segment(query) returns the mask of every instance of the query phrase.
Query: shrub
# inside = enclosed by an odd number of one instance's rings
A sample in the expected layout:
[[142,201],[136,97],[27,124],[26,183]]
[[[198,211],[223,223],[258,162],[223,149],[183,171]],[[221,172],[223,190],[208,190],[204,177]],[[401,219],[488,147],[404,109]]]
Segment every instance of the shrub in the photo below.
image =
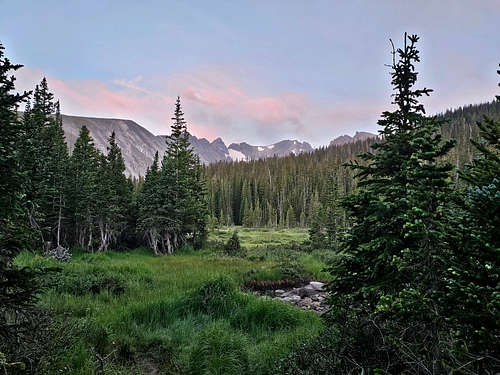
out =
[[90,269],[84,269],[77,272],[70,270],[65,270],[58,276],[57,284],[55,288],[59,293],[66,293],[78,296],[89,293],[96,294],[106,290],[115,295],[118,295],[124,292],[126,288],[126,282],[123,276],[116,274],[112,274],[98,268],[92,268]]
[[245,336],[240,333],[233,331],[227,323],[223,322],[215,322],[205,328],[199,337],[190,355],[190,373],[194,375],[237,375],[248,374],[249,366],[248,354],[246,350],[248,343]]
[[241,250],[241,246],[237,231],[234,231],[231,237],[227,242],[224,247],[224,251],[227,255],[232,256],[236,256],[240,254],[242,249]]
[[293,253],[288,253],[281,258],[276,267],[285,279],[300,280],[305,281],[309,280],[309,275],[303,264],[299,260],[298,256]]
[[272,373],[278,375],[324,375],[343,374],[342,370],[339,365],[338,360],[335,336],[327,330],[318,337],[305,341],[300,344],[293,350],[276,363],[274,371]]
[[236,312],[231,319],[231,324],[235,327],[247,331],[255,327],[272,331],[296,327],[300,323],[303,312],[281,301],[275,301],[258,298],[250,298],[245,308]]
[[188,297],[188,308],[194,312],[199,312],[210,315],[217,316],[222,316],[230,314],[232,310],[236,307],[238,294],[236,286],[232,280],[224,276],[220,276],[209,280],[202,284],[193,294]]
[[81,327],[82,337],[87,345],[101,355],[107,354],[106,353],[109,348],[110,342],[109,335],[107,329],[101,324],[93,320],[89,320],[87,321],[83,321]]

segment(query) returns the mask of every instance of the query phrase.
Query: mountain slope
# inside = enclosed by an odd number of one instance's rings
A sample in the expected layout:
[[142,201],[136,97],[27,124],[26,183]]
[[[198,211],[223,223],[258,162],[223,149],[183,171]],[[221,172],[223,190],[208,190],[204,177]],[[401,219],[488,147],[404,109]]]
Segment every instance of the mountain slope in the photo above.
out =
[[[151,165],[156,150],[162,156],[166,148],[164,135],[156,136],[132,120],[97,118],[63,115],[63,126],[69,148],[72,149],[82,126],[86,125],[98,149],[105,153],[110,134],[115,131],[117,143],[122,150],[126,168],[126,175],[136,176],[145,175],[147,167]],[[292,140],[285,140],[272,145],[264,146],[252,146],[245,142],[237,144],[233,143],[228,148],[220,137],[211,142],[206,139],[190,135],[189,140],[194,151],[200,158],[201,163],[208,164],[220,161],[228,161],[251,160],[275,156],[284,156],[312,151],[313,149],[309,143]]]
[[232,143],[229,147],[230,153],[232,149],[233,151],[232,155],[237,156],[244,155],[246,160],[250,160],[259,159],[276,156],[282,157],[292,154],[296,155],[301,153],[314,151],[312,147],[309,143],[295,140],[284,140],[277,143],[266,146],[252,146],[245,142],[239,143]]
[[85,124],[93,138],[98,149],[105,152],[110,134],[115,130],[117,143],[121,149],[124,158],[126,169],[126,174],[134,176],[144,175],[147,168],[152,163],[154,155],[157,150],[162,154],[165,149],[164,139],[154,135],[133,121],[129,120],[95,118],[63,115],[63,127],[68,145],[71,151],[81,129]]
[[334,145],[338,146],[343,145],[349,143],[354,143],[358,141],[363,141],[372,138],[376,138],[377,136],[378,135],[372,133],[366,132],[356,132],[354,136],[344,135],[338,137],[331,141],[329,145],[331,146]]

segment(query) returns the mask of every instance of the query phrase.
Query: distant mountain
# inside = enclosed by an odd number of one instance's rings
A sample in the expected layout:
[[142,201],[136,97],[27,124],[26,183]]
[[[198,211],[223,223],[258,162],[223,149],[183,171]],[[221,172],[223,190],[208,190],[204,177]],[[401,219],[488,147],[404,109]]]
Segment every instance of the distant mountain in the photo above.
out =
[[155,154],[157,150],[162,154],[165,149],[165,142],[163,138],[154,135],[147,130],[131,120],[96,118],[63,115],[63,127],[68,145],[71,151],[79,134],[81,127],[85,125],[88,129],[98,149],[105,152],[110,134],[115,130],[117,143],[121,148],[125,163],[127,175],[137,176],[145,174],[147,167],[151,165]]
[[312,147],[309,143],[295,140],[284,140],[277,143],[265,146],[252,146],[245,142],[239,143],[232,143],[229,147],[229,153],[233,160],[249,160],[258,159],[276,156],[280,157],[292,154],[296,155],[301,153],[314,151]]
[[370,138],[374,138],[378,136],[377,135],[372,133],[366,132],[356,132],[354,136],[344,135],[338,137],[331,141],[329,145],[331,146],[334,145],[338,146],[343,145],[349,143],[353,143],[358,141],[362,141]]
[[[122,150],[126,168],[126,174],[134,176],[144,175],[147,169],[152,163],[156,150],[162,157],[166,147],[164,135],[156,136],[132,120],[98,118],[63,115],[63,126],[68,146],[72,149],[82,126],[86,125],[98,149],[105,152],[110,134],[115,130],[117,143]],[[204,138],[200,138],[190,135],[189,140],[194,151],[200,158],[201,163],[208,164],[220,161],[231,161],[250,160],[275,156],[286,156],[290,154],[295,154],[314,151],[309,143],[295,140],[286,140],[267,146],[253,146],[245,142],[237,144],[233,143],[228,148],[220,137],[211,142]]]

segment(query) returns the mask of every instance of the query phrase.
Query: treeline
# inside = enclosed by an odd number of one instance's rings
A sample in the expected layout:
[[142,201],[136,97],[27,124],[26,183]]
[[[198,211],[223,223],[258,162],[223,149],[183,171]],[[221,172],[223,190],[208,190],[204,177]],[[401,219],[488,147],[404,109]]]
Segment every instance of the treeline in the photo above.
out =
[[167,150],[162,160],[155,159],[155,163],[148,171],[146,178],[137,183],[126,177],[124,161],[114,133],[109,134],[107,152],[103,153],[97,149],[86,127],[82,127],[71,155],[65,140],[59,102],[55,102],[53,95],[49,90],[47,81],[44,77],[32,92],[19,97],[19,103],[25,102],[24,112],[16,117],[18,133],[14,143],[17,169],[22,179],[22,189],[19,193],[26,207],[25,215],[22,220],[26,220],[30,228],[29,235],[24,241],[25,248],[40,249],[57,257],[67,257],[67,249],[77,246],[88,251],[103,251],[144,245],[152,248],[155,254],[171,253],[184,244],[199,245],[205,237],[206,207],[206,190],[203,172],[200,162],[189,146],[187,130],[179,98],[176,104],[171,134],[167,139]]
[[[344,163],[354,160],[362,162],[357,156],[370,150],[375,138],[326,148],[321,148],[310,153],[242,162],[219,162],[206,167],[208,181],[210,220],[211,225],[242,225],[252,227],[266,226],[273,227],[311,227],[317,207],[326,205],[333,181],[331,175],[335,176],[340,196],[350,193],[356,186],[353,172],[343,167]],[[456,147],[443,157],[457,167],[452,177],[458,183],[457,171],[472,160],[475,151],[469,139],[478,140],[479,130],[476,124],[485,115],[495,118],[500,118],[500,102],[491,102],[482,104],[465,106],[454,110],[447,111],[437,117],[448,120],[439,127],[444,139],[456,139]]]

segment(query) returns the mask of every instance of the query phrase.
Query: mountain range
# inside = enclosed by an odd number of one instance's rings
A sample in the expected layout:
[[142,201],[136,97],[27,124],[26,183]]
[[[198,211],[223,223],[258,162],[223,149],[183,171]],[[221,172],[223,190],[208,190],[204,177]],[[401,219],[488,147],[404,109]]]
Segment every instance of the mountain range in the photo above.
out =
[[367,132],[356,132],[354,136],[344,135],[338,137],[331,141],[329,145],[332,146],[339,146],[348,143],[354,143],[358,141],[363,141],[367,139],[377,137],[375,134]]
[[[114,131],[116,135],[117,143],[121,148],[125,163],[127,175],[136,176],[144,175],[148,167],[152,162],[156,151],[162,156],[166,147],[165,135],[154,135],[132,120],[99,118],[63,115],[63,127],[68,145],[71,151],[82,126],[86,126],[94,140],[96,147],[105,153],[109,136]],[[207,164],[222,161],[245,161],[276,156],[280,157],[314,151],[313,147],[309,143],[296,140],[284,140],[273,144],[262,146],[254,146],[245,142],[239,143],[233,143],[227,146],[222,139],[218,138],[211,142],[204,138],[189,135],[189,140],[194,151],[200,158],[201,163]],[[330,145],[339,145],[377,136],[366,132],[358,132],[352,137],[345,135],[337,138],[330,142]]]

